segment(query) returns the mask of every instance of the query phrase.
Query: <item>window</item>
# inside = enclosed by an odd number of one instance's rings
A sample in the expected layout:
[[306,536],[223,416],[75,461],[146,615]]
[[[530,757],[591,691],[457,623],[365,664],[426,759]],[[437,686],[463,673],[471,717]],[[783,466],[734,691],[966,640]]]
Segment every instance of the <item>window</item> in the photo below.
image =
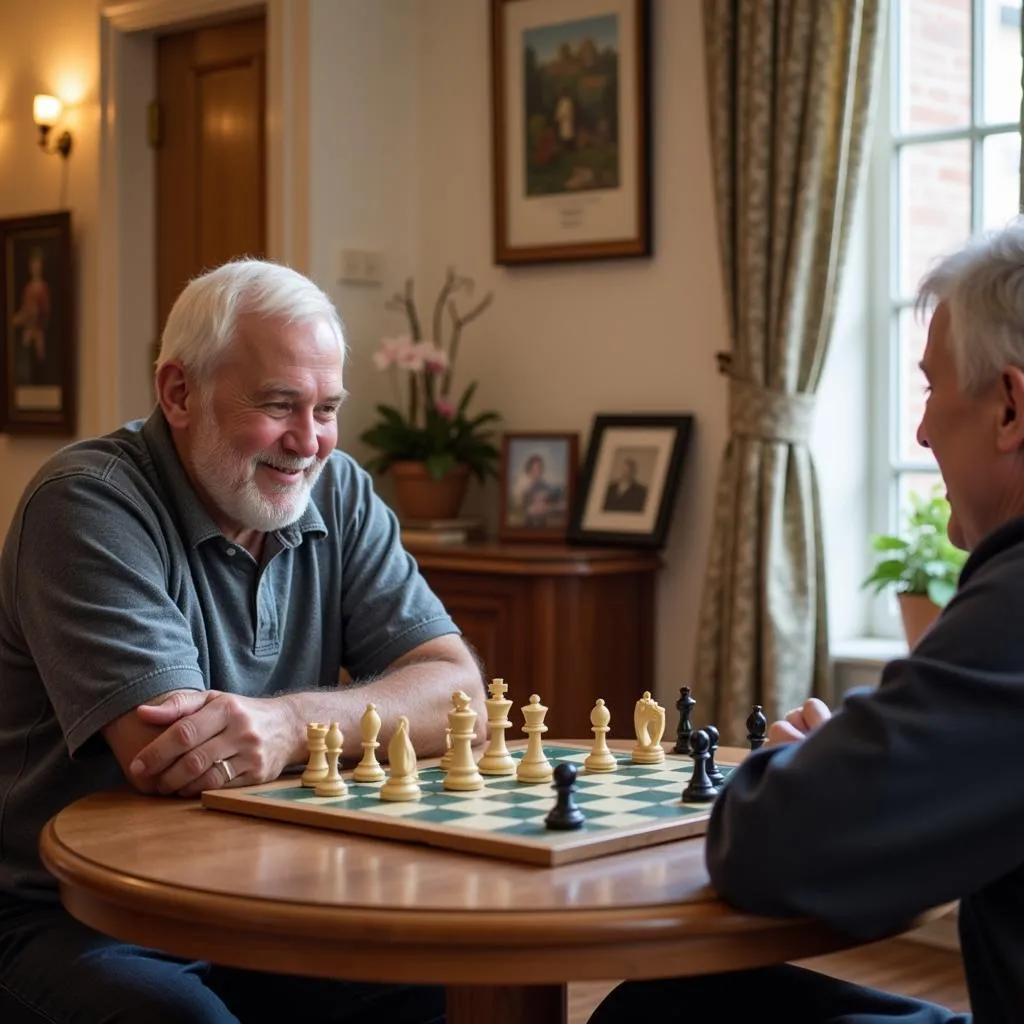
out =
[[[1021,0],[901,0],[891,5],[890,47],[881,86],[889,100],[878,105],[879,155],[873,184],[877,226],[873,251],[882,257],[876,262],[878,307],[877,337],[884,340],[875,394],[888,396],[883,408],[875,407],[880,471],[873,519],[881,531],[897,530],[909,491],[927,493],[940,480],[932,455],[916,443],[916,431],[924,404],[924,379],[918,367],[924,349],[927,325],[913,311],[917,285],[932,261],[962,243],[973,233],[1002,225],[1020,210]],[[874,631],[888,633],[894,611],[878,601]]]

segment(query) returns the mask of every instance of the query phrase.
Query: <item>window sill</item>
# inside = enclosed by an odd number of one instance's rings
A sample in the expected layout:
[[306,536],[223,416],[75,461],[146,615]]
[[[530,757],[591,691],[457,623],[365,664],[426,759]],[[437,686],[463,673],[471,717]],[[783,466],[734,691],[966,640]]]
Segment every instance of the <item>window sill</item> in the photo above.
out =
[[845,665],[871,667],[882,667],[893,659],[906,656],[908,649],[906,642],[903,638],[891,637],[860,637],[834,642],[830,646],[830,659],[834,665]]

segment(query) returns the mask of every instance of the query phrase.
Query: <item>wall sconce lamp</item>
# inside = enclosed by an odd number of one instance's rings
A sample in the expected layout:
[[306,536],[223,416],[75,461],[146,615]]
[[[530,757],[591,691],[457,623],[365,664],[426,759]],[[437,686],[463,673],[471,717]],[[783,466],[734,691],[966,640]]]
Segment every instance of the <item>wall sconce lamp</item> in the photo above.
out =
[[33,106],[33,119],[39,130],[39,144],[43,151],[49,154],[58,154],[65,159],[69,156],[72,146],[72,139],[70,133],[65,130],[50,144],[49,139],[49,133],[59,120],[62,112],[62,105],[60,100],[54,96],[39,94],[34,97]]

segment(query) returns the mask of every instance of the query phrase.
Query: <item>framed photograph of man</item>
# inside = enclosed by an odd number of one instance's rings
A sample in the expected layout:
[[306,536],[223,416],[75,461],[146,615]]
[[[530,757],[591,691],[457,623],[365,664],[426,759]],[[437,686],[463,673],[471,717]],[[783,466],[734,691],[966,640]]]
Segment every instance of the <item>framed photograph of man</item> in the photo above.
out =
[[578,433],[522,432],[508,432],[503,435],[500,470],[501,504],[499,536],[502,540],[558,541],[565,540],[574,499],[578,464]]
[[0,322],[3,326],[2,387],[0,391],[0,431],[12,434],[74,435],[75,431],[76,369],[77,365],[71,247],[70,215],[67,211],[0,221]]
[[567,536],[572,544],[609,544],[657,549],[664,547],[693,425],[691,414],[601,414],[595,417],[580,479],[579,500],[576,504]]
[[498,265],[650,255],[651,249],[649,0],[492,0],[492,126],[495,259]]

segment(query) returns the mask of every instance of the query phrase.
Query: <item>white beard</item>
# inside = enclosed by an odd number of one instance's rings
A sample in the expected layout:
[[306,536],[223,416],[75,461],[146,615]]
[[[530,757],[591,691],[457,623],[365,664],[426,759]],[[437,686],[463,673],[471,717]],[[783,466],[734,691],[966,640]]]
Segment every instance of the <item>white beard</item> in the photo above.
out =
[[[261,451],[252,457],[242,458],[219,433],[211,412],[206,412],[197,431],[192,453],[193,469],[199,483],[222,513],[244,528],[265,532],[282,529],[300,519],[308,506],[312,489],[323,468],[324,462],[313,457],[301,458],[270,450]],[[304,471],[301,480],[291,484],[266,485],[261,489],[255,478],[259,464],[267,464],[275,468],[290,471]]]

